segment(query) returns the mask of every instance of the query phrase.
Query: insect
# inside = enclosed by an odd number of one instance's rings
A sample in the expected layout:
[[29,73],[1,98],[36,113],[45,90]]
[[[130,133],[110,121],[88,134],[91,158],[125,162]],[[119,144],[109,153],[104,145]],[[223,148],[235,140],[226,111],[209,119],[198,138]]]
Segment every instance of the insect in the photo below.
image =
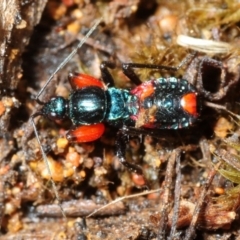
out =
[[[33,115],[33,117],[40,115],[53,120],[61,120],[68,117],[74,125],[72,129],[67,132],[66,137],[69,141],[82,143],[93,141],[101,137],[105,129],[104,123],[122,128],[126,128],[130,127],[136,131],[139,129],[175,129],[186,128],[192,125],[199,117],[201,108],[201,101],[195,88],[186,80],[173,77],[165,78],[160,78],[142,83],[134,72],[132,68],[146,68],[169,69],[170,67],[163,66],[129,63],[122,64],[123,71],[130,80],[138,86],[130,90],[115,88],[113,79],[108,69],[116,66],[111,62],[104,62],[100,65],[103,82],[89,75],[79,73],[69,74],[69,81],[73,89],[68,99],[61,97],[54,97],[44,104],[41,110]],[[132,171],[142,175],[141,169],[126,161],[124,157],[124,136],[119,134],[117,142],[117,154],[122,164]]]
[[[201,113],[202,103],[200,95],[205,95],[213,99],[222,98],[220,89],[219,94],[206,91],[201,86],[196,88],[185,79],[178,79],[174,77],[164,78],[160,78],[142,83],[139,78],[135,73],[133,69],[138,68],[145,68],[163,70],[177,71],[184,64],[192,60],[195,55],[193,54],[176,67],[134,63],[123,63],[122,66],[123,73],[137,86],[130,90],[114,88],[114,81],[108,69],[112,69],[116,66],[110,62],[103,62],[100,67],[103,81],[82,73],[76,74],[69,74],[69,80],[72,87],[72,91],[68,99],[60,97],[55,97],[44,103],[42,109],[32,115],[30,119],[45,162],[56,197],[60,203],[60,199],[56,187],[52,177],[47,157],[41,144],[34,119],[40,115],[54,120],[68,118],[72,121],[73,127],[66,135],[67,139],[74,142],[86,142],[93,141],[101,137],[105,130],[105,123],[115,126],[119,128],[116,141],[116,150],[119,161],[128,169],[140,175],[144,175],[140,167],[125,160],[125,148],[129,132],[135,134],[148,133],[157,129],[173,129],[188,128],[198,120]],[[85,40],[94,30],[101,20],[99,20],[75,49],[56,70],[48,80],[37,96],[38,103],[41,103],[39,97],[46,88],[55,74],[68,62],[81,46]],[[220,69],[215,60],[203,59],[197,72],[201,73],[205,63],[214,67]],[[232,83],[226,87],[222,84],[225,93]],[[64,216],[65,215],[61,205],[59,205]],[[203,81],[200,81],[200,85],[203,85]]]

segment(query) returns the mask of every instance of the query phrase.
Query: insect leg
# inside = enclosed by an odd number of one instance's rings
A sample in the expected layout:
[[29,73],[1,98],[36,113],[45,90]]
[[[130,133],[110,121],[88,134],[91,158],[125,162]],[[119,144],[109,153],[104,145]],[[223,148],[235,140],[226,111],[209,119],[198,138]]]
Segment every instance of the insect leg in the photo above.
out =
[[143,175],[143,172],[141,167],[137,165],[127,162],[125,158],[126,146],[126,144],[128,140],[128,135],[125,131],[125,129],[123,129],[118,132],[116,142],[116,153],[118,157],[120,162],[130,171],[138,174],[139,175]]
[[142,83],[138,76],[137,75],[133,70],[133,68],[141,68],[154,69],[170,71],[176,71],[182,67],[184,65],[192,61],[196,54],[196,52],[193,53],[188,55],[185,59],[181,61],[179,65],[175,67],[176,66],[169,66],[152,64],[138,63],[123,63],[122,66],[123,73],[134,83],[137,85],[139,85]]
[[100,66],[101,73],[102,77],[102,79],[107,86],[110,87],[114,87],[114,82],[113,78],[108,69],[109,68],[114,69],[115,67],[115,63],[107,61],[103,61]]
[[[236,79],[239,79],[239,74],[236,74],[236,76],[229,74],[227,69],[225,65],[220,61],[207,57],[206,57],[199,58],[198,74],[197,79],[197,89],[202,93],[205,98],[211,101],[214,101],[222,99],[225,96],[231,86],[236,83]],[[208,79],[212,79],[209,82]]]

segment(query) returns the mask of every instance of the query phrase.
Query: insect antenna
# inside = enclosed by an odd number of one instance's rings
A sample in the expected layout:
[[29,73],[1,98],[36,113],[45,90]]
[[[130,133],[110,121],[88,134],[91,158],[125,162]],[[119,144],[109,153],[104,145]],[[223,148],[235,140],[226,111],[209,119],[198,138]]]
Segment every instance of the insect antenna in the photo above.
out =
[[[40,110],[31,115],[29,121],[31,122],[38,144],[39,144],[43,159],[50,177],[50,181],[52,185],[55,196],[58,202],[58,204],[61,210],[61,212],[64,218],[66,218],[66,215],[63,208],[61,204],[61,202],[57,189],[56,185],[52,177],[51,169],[48,160],[48,158],[42,146],[40,139],[34,119],[38,116],[42,116],[44,115],[42,111]],[[83,47],[82,46],[97,27],[100,23],[102,20],[102,18],[99,18],[93,26],[78,44],[76,48],[70,53],[51,75],[42,88],[37,95],[35,99],[39,104],[44,105],[44,101],[43,103],[39,98],[41,95],[45,90],[57,72],[62,69],[77,52],[79,48]]]
[[73,57],[86,41],[89,37],[95,30],[102,20],[102,18],[101,18],[96,21],[96,22],[93,26],[88,32],[81,40],[77,46],[63,61],[51,75],[42,88],[37,95],[35,100],[39,103],[42,104],[43,104],[39,98],[51,81],[57,72],[61,70]]
[[41,153],[42,153],[42,157],[46,166],[48,173],[50,177],[50,179],[49,179],[52,185],[55,196],[58,202],[58,204],[60,208],[62,214],[65,219],[66,217],[66,215],[62,207],[61,202],[57,189],[56,185],[52,177],[52,173],[50,167],[47,156],[42,146],[37,129],[36,125],[34,121],[34,120],[37,116],[41,116],[43,114],[40,112],[35,112],[30,118],[37,141],[40,147]]

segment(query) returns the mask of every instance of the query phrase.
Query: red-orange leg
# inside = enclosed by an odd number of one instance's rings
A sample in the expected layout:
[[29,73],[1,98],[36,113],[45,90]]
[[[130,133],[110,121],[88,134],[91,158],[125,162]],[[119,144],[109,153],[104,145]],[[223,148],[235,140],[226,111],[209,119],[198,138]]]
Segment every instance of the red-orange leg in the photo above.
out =
[[99,123],[97,124],[80,126],[76,128],[69,131],[68,132],[66,135],[66,137],[69,141],[74,142],[80,142],[78,143],[89,142],[94,141],[101,137],[105,130],[105,127],[103,123]]
[[80,73],[70,73],[68,79],[69,77],[69,81],[73,89],[77,89],[90,86],[96,86],[102,88],[104,88],[104,83],[99,80],[89,75]]

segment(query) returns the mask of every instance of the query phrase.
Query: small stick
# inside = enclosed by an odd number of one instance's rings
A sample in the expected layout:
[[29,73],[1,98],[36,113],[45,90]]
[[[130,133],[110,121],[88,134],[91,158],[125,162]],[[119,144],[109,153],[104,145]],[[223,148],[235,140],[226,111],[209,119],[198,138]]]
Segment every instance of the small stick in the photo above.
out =
[[87,216],[86,218],[88,218],[94,215],[98,212],[108,207],[109,207],[109,206],[124,200],[127,199],[133,198],[149,194],[159,192],[163,189],[158,188],[160,189],[145,191],[141,193],[133,194],[134,195],[125,196],[118,198],[105,205],[104,206],[97,209]]
[[196,227],[198,220],[199,215],[201,210],[204,203],[204,200],[206,196],[208,190],[213,180],[213,179],[219,168],[222,163],[220,162],[209,172],[208,177],[204,185],[205,185],[199,197],[199,199],[194,210],[193,217],[190,225],[186,232],[186,234],[184,238],[184,240],[190,240],[195,238],[195,233]]

